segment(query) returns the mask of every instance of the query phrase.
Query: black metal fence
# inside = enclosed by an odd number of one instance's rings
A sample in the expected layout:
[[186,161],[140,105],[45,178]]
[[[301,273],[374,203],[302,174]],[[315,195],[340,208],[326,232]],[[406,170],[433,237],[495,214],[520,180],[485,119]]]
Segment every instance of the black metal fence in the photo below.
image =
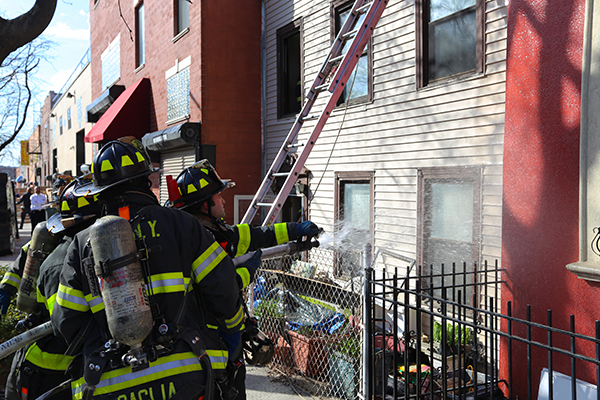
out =
[[497,264],[486,265],[460,266],[420,269],[410,276],[399,275],[396,271],[365,269],[365,313],[364,394],[366,399],[556,399],[600,399],[600,391],[595,387],[600,380],[600,324],[597,320],[594,327],[579,326],[580,331],[595,332],[594,337],[575,332],[575,315],[570,316],[568,322],[562,321],[568,329],[554,328],[551,310],[544,311],[545,323],[532,322],[530,306],[524,309],[525,319],[514,317],[511,302],[504,302],[505,308],[500,311],[501,270]]

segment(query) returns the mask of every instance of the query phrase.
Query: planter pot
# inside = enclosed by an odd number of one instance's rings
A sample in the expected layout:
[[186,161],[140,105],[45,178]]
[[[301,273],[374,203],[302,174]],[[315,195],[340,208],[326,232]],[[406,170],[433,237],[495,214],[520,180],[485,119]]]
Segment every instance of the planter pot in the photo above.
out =
[[323,375],[325,371],[325,366],[327,363],[325,349],[325,340],[322,338],[310,338],[293,331],[289,331],[294,362],[301,373],[309,377],[319,377]]
[[294,366],[292,351],[291,347],[280,334],[271,332],[265,332],[266,335],[273,341],[274,345],[274,356],[272,362],[290,368]]
[[351,357],[350,356],[339,351],[331,351],[329,359],[329,379],[331,390],[338,396],[350,400],[355,400],[359,385],[359,359]]

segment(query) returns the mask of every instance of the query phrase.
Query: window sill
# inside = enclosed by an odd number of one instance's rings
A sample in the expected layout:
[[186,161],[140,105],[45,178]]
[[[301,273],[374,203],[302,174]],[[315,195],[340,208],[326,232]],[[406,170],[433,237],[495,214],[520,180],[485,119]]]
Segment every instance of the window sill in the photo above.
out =
[[170,120],[166,122],[166,125],[172,125],[180,122],[189,120],[190,119],[190,115],[185,115],[187,116],[184,116]]
[[134,74],[136,74],[145,67],[145,63],[143,63],[134,70]]
[[188,27],[186,28],[175,36],[175,37],[172,38],[172,42],[174,43],[176,42],[182,37],[189,32],[190,28]]
[[600,262],[590,261],[579,261],[567,265],[566,268],[571,272],[575,274],[580,279],[591,281],[600,282]]

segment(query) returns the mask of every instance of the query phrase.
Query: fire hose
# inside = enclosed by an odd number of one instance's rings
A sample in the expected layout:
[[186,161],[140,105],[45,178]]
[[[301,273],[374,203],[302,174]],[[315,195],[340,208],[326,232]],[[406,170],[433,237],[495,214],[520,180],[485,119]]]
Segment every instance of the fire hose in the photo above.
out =
[[[52,323],[48,321],[8,340],[0,344],[0,360],[8,356],[23,347],[53,333]],[[291,242],[263,249],[262,259],[266,259],[279,257],[283,255],[309,250],[314,247],[319,247],[319,242],[315,240],[302,242]],[[250,258],[255,252],[251,252],[232,259],[234,265],[237,266],[242,264]]]

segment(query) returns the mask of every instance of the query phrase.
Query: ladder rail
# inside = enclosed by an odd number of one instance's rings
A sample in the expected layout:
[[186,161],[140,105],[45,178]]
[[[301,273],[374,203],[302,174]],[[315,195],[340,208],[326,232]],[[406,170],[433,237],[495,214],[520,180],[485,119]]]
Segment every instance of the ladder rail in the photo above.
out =
[[[241,222],[248,223],[252,220],[261,205],[270,207],[262,226],[270,225],[274,222],[299,175],[315,143],[345,87],[346,82],[354,69],[386,5],[389,0],[356,0],[350,13],[335,39],[328,54],[315,78],[307,95],[307,100],[302,108],[264,178]],[[331,95],[314,128],[307,142],[280,189],[273,203],[262,203],[276,176],[283,176],[279,172],[291,147],[296,147],[296,142],[304,121],[308,117],[322,87],[326,89]],[[353,38],[346,52],[340,55],[348,38]],[[357,23],[366,10],[366,15],[359,28]]]

